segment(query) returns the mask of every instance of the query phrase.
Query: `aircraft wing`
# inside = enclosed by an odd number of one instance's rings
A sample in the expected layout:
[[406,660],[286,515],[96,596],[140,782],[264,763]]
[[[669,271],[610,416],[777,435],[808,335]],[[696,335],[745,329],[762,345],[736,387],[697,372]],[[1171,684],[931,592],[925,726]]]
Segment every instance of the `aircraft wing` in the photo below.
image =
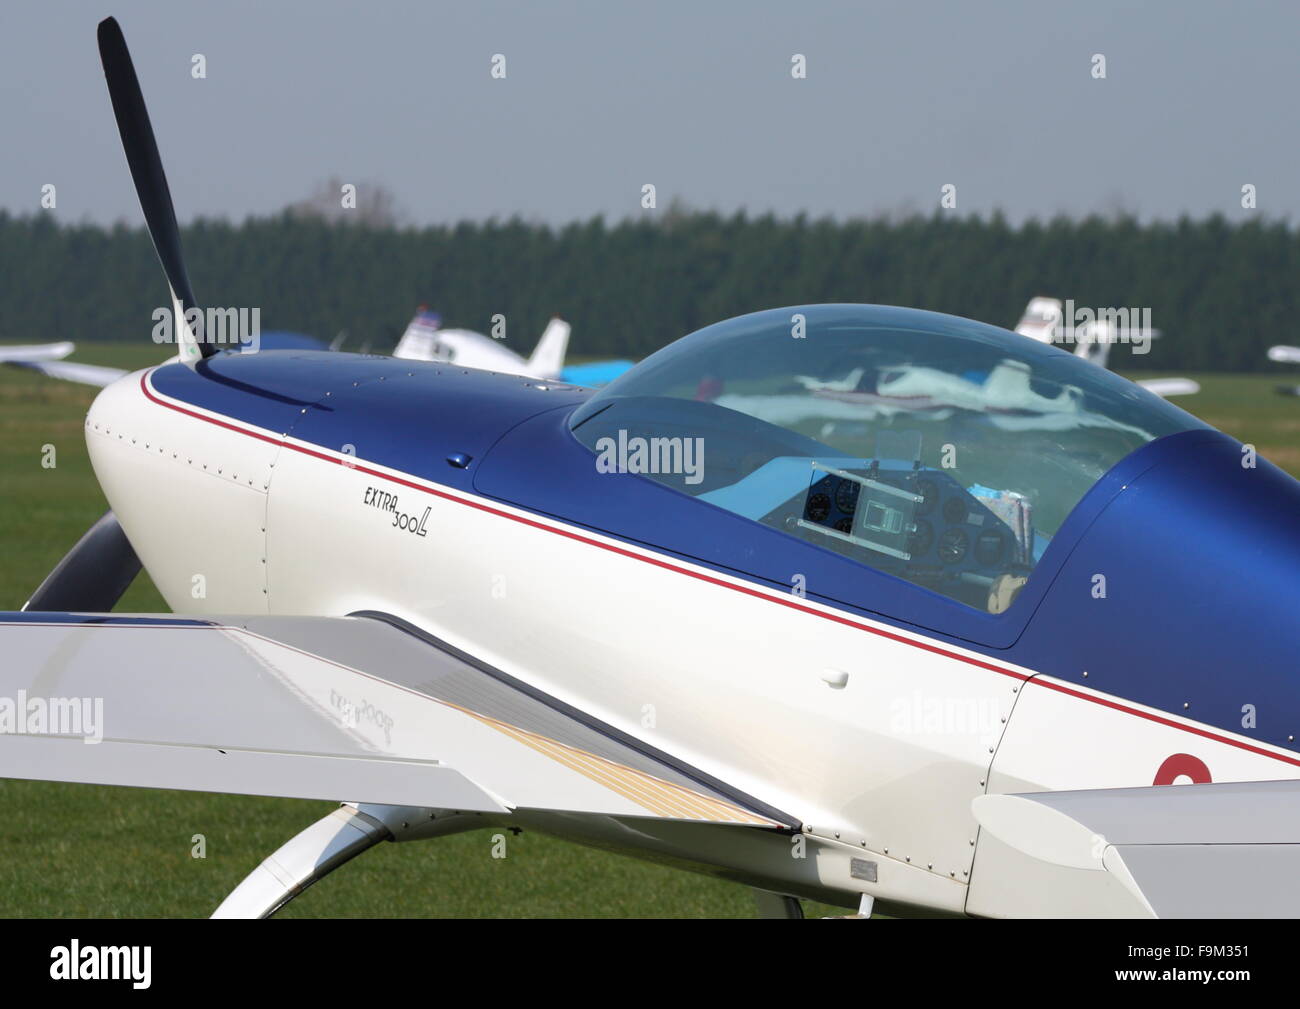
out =
[[74,351],[76,345],[68,340],[52,343],[33,345],[14,345],[0,346],[0,363],[20,363],[34,361],[58,360],[66,357]]
[[1137,384],[1158,396],[1165,398],[1173,396],[1188,395],[1199,393],[1200,389],[1199,383],[1193,380],[1184,378],[1163,378],[1157,379],[1139,380]]
[[[1300,780],[1184,785],[982,796],[972,802],[981,830],[968,911],[993,914],[1006,913],[1051,916],[1130,916],[1187,918],[1296,917],[1300,902]],[[985,850],[985,830],[996,842]]]
[[75,344],[68,341],[47,344],[0,347],[0,363],[32,369],[55,378],[100,387],[106,386],[126,374],[126,370],[78,363],[63,360],[75,350]]
[[252,617],[221,619],[21,612],[0,614],[0,777],[240,793],[500,813],[518,808],[770,827],[795,826],[797,822],[637,739],[632,738],[425,634],[382,614],[345,617]]
[[4,363],[35,370],[54,378],[99,387],[107,386],[128,373],[122,369],[58,360],[32,359],[5,359]]

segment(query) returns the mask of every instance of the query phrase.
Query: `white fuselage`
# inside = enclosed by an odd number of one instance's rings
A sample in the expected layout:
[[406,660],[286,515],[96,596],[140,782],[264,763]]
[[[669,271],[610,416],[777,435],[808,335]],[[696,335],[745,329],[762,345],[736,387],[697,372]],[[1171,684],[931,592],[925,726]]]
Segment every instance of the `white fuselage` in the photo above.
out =
[[[878,883],[860,886],[878,897],[954,912],[1006,913],[1008,895],[970,887],[978,833],[970,802],[983,793],[1147,785],[1168,756],[1191,750],[1209,765],[1216,781],[1297,777],[1296,767],[1218,733],[1218,740],[1191,733],[1177,717],[1150,720],[1137,705],[1053,687],[1052,679],[980,655],[528,512],[169,400],[137,373],[104,390],[88,414],[87,437],[96,474],[127,535],[169,606],[185,614],[306,614],[335,616],[373,609],[398,616],[493,665],[800,818],[826,860],[825,885],[843,889],[828,852],[869,857],[880,863]],[[790,863],[790,839],[772,833],[768,881],[779,890]],[[375,508],[375,488],[396,498]]]
[[532,375],[526,359],[503,344],[483,334],[468,330],[457,329],[417,330],[413,327],[408,329],[394,349],[392,357],[413,360],[446,363],[502,373],[542,378],[555,377],[548,375]]
[[558,379],[563,371],[570,332],[569,324],[556,316],[550,320],[531,356],[525,358],[504,345],[502,341],[471,330],[439,328],[436,322],[421,313],[409,324],[391,355],[400,359],[447,364],[505,374],[548,380]]

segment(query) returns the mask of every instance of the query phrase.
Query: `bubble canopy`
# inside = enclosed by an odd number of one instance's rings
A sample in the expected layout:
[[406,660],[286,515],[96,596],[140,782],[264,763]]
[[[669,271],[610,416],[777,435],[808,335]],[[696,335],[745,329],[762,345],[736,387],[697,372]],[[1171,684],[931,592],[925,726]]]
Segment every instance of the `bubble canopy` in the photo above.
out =
[[729,320],[692,333],[654,354],[593,396],[571,417],[571,431],[595,453],[600,470],[643,474],[693,496],[990,613],[1009,607],[1066,516],[1107,470],[1138,447],[1164,435],[1207,426],[1157,396],[1079,357],[1001,329],[952,316],[884,306],[820,305],[766,311]]

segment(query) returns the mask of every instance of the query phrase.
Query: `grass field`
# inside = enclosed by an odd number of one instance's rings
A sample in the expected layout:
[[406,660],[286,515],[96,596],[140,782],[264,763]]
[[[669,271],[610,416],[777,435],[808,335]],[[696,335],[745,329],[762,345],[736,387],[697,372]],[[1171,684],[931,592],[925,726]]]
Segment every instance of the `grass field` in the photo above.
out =
[[[332,807],[323,803],[0,780],[0,916],[205,916],[264,856]],[[491,831],[481,831],[420,844],[382,845],[341,869],[289,905],[281,916],[420,916],[749,917],[754,913],[750,893],[741,887],[592,850],[531,833],[508,837],[508,858],[492,859]],[[0,367],[0,609],[17,609],[66,550],[107,507],[90,470],[81,424],[96,390],[52,380],[18,369]],[[1197,374],[1204,392],[1179,404],[1247,443],[1294,475],[1300,474],[1300,401],[1274,395],[1274,377]],[[76,360],[133,369],[157,362],[162,356],[154,346],[126,347],[83,344]],[[118,610],[153,612],[167,609],[146,575],[142,575],[119,604]],[[205,836],[206,859],[190,856],[195,834]],[[54,445],[56,466],[41,465],[46,445]],[[808,914],[843,913],[809,905]]]

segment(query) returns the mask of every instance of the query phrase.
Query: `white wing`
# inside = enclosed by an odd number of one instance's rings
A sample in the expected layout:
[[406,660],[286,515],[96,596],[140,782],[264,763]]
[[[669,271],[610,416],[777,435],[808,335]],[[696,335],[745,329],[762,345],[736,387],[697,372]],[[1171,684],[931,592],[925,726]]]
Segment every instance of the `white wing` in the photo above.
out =
[[1182,395],[1190,395],[1199,393],[1200,389],[1199,383],[1193,380],[1184,378],[1164,378],[1160,379],[1139,380],[1137,384],[1158,396],[1165,398]]
[[972,804],[981,828],[967,909],[975,914],[1065,917],[1295,917],[1300,895],[1300,781],[1290,780],[980,796]]
[[99,387],[107,386],[128,373],[127,370],[59,360],[43,361],[24,360],[6,362],[37,371],[54,378]]
[[59,360],[68,356],[75,350],[75,344],[69,341],[34,345],[14,345],[0,347],[0,363],[23,363],[37,361]]
[[75,344],[69,341],[54,343],[0,347],[0,363],[32,369],[55,378],[100,387],[106,386],[128,373],[121,369],[70,362],[63,360],[75,351]]
[[774,827],[795,822],[666,755],[564,707],[433,639],[372,618],[246,618],[218,621],[158,617],[19,613],[0,615],[0,776],[334,800],[500,813],[517,808]]

